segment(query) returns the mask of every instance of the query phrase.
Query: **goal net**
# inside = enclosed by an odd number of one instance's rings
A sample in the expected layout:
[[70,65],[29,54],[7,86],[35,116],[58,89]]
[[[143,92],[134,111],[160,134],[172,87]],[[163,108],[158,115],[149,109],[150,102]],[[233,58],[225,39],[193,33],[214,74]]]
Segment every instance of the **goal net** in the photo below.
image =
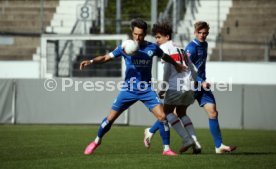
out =
[[91,59],[96,56],[103,55],[111,51],[122,41],[128,39],[128,35],[124,34],[96,35],[91,34],[89,35],[79,35],[75,34],[71,35],[61,35],[45,34],[41,36],[40,57],[40,70],[41,78],[58,77],[87,77],[91,76],[96,77],[121,77],[124,69],[124,65],[120,60],[112,62],[106,64],[98,65],[93,66],[93,70],[89,68],[84,71],[80,72],[78,68],[81,61],[87,59]]

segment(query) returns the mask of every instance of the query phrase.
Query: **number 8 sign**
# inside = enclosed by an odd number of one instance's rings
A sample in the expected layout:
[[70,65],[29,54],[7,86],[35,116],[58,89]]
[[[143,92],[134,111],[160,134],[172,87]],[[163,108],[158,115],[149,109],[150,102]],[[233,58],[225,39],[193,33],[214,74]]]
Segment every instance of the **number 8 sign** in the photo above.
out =
[[93,13],[91,5],[87,4],[85,5],[79,5],[77,9],[77,18],[80,20],[92,20],[93,16],[92,18],[92,11]]

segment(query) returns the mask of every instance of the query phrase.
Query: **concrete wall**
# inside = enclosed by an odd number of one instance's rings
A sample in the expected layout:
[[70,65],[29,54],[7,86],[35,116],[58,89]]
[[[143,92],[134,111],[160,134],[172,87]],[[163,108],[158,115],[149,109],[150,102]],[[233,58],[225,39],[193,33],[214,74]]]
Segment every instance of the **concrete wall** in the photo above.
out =
[[[8,86],[16,83],[15,117],[12,117],[11,91],[11,87],[1,87],[0,106],[8,100],[9,109],[0,109],[0,123],[12,123],[11,119],[14,119],[16,124],[28,124],[32,123],[45,124],[98,124],[109,113],[111,105],[118,93],[118,89],[111,91],[100,91],[101,87],[97,86],[97,82],[102,81],[103,83],[112,82],[117,85],[122,79],[117,78],[82,78],[78,79],[55,79],[57,87],[54,86],[54,82],[49,83],[49,80],[39,79],[18,79],[13,81],[4,79],[0,79],[0,86]],[[214,94],[216,98],[221,128],[248,129],[276,129],[276,123],[275,125],[276,116],[275,112],[276,106],[274,99],[276,92],[276,85],[232,85],[232,91],[219,91],[215,90]],[[140,101],[121,115],[116,124],[142,125],[149,126],[155,121],[155,118]],[[207,115],[202,108],[199,107],[197,101],[187,109],[195,127],[201,128],[208,128],[208,122]]]
[[[244,84],[249,85],[253,84],[260,85],[276,85],[276,75],[275,77],[276,69],[276,63],[274,62],[219,62],[213,62],[210,61],[206,62],[206,73],[207,81],[215,83],[219,83],[224,82],[236,84]],[[158,63],[158,80],[162,80],[163,78],[163,67],[162,63]]]
[[3,78],[39,78],[40,76],[40,72],[39,74],[40,68],[40,63],[37,61],[0,61],[0,79]]
[[[107,82],[110,79],[104,78],[101,79],[94,79],[90,81],[90,79],[74,79],[70,82],[69,79],[53,79],[56,80],[51,82],[48,80],[37,80],[33,79],[25,80],[24,79],[16,80],[17,91],[16,104],[16,123],[24,124],[27,123],[58,123],[62,124],[69,123],[80,123],[89,124],[98,123],[110,112],[111,104],[114,100],[118,92],[118,90],[102,92],[96,90],[92,91],[85,82],[89,82],[93,83],[99,81]],[[126,118],[121,118],[116,121],[121,124],[127,123]],[[113,79],[111,80],[117,83],[120,79]]]

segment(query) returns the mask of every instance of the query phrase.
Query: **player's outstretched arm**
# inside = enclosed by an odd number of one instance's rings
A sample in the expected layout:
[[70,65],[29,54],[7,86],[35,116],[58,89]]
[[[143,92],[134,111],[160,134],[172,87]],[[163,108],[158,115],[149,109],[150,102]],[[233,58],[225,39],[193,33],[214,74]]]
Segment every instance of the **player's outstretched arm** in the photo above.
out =
[[85,60],[80,63],[80,70],[82,70],[87,66],[93,63],[94,64],[98,64],[107,62],[111,60],[112,58],[109,54],[105,54],[107,55],[95,57],[94,59],[90,60]]
[[175,66],[176,71],[179,72],[185,71],[187,68],[187,66],[185,66],[176,62],[176,61],[172,59],[169,55],[164,53],[164,55],[162,57],[163,60]]

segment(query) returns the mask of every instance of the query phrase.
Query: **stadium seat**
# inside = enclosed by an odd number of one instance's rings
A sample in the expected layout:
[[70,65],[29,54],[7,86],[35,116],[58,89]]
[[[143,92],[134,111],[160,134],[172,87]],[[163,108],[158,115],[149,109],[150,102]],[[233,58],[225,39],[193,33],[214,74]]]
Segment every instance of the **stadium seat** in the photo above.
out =
[[[243,1],[237,0],[233,0],[233,5],[230,9],[229,13],[225,21],[221,30],[222,40],[221,38],[222,45],[220,42],[216,43],[216,46],[213,50],[211,55],[210,60],[215,61],[220,61],[218,60],[227,61],[263,61],[266,59],[265,56],[267,45],[272,40],[273,34],[275,37],[276,25],[276,17],[275,19],[276,11],[276,6],[275,1],[271,0],[261,1],[251,0]],[[268,60],[275,60],[275,49],[271,49]],[[222,58],[220,58],[220,49],[222,54]]]
[[[0,18],[0,35],[11,38],[13,43],[9,44],[0,44],[0,48],[1,52],[0,56],[0,60],[33,60],[33,54],[36,52],[37,48],[40,44],[40,33],[45,30],[42,30],[40,7],[40,1],[28,0],[15,0],[13,1],[0,1],[0,9],[1,13]],[[58,4],[60,0],[53,0],[49,1],[44,1],[43,16],[43,25],[44,29],[48,24],[49,25]]]

